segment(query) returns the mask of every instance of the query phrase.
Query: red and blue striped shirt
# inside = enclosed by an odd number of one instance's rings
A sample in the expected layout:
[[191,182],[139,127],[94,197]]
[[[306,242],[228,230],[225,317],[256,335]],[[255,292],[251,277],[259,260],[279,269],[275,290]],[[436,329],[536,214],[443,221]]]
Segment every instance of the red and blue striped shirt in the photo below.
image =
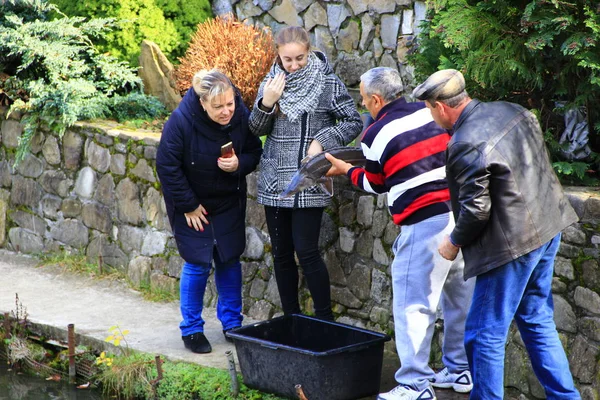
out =
[[450,199],[445,170],[445,153],[450,134],[434,122],[430,112],[423,102],[408,103],[402,97],[384,106],[380,111],[376,120],[364,132],[361,142],[361,148],[367,160],[365,167],[353,167],[347,172],[353,184],[368,192],[377,193],[388,193],[387,197],[389,209],[395,224],[408,225],[422,221],[430,217],[450,211]]

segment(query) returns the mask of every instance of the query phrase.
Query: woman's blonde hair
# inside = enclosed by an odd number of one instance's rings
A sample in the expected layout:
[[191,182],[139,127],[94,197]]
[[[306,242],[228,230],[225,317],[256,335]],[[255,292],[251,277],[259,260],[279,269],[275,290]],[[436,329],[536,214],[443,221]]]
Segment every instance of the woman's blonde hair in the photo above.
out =
[[305,45],[307,50],[310,51],[311,48],[309,35],[307,31],[302,27],[298,26],[291,26],[284,28],[278,32],[275,41],[277,51],[281,46],[291,43],[296,43]]
[[196,73],[192,79],[192,86],[195,92],[201,100],[205,101],[213,98],[213,97],[224,93],[228,90],[233,88],[233,84],[228,77],[217,69],[213,69],[209,70],[202,70]]

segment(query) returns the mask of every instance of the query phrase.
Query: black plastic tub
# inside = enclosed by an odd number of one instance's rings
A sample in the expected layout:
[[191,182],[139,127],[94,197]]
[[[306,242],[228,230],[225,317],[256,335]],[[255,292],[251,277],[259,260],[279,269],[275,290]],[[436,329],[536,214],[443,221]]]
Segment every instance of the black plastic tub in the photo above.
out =
[[232,330],[228,334],[234,341],[244,383],[252,388],[286,397],[298,398],[295,386],[300,385],[307,398],[311,400],[342,400],[357,399],[378,393],[381,375],[384,343],[391,339],[387,335],[343,324],[325,321],[302,315],[294,315],[281,317]]

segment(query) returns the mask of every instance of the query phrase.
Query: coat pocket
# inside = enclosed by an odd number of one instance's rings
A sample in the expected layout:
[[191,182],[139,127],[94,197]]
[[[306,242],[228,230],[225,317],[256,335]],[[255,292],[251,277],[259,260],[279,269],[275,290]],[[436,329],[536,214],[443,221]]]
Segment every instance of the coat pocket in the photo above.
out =
[[259,191],[265,193],[277,193],[278,178],[277,175],[277,164],[276,160],[267,158],[262,158],[260,164],[259,185]]

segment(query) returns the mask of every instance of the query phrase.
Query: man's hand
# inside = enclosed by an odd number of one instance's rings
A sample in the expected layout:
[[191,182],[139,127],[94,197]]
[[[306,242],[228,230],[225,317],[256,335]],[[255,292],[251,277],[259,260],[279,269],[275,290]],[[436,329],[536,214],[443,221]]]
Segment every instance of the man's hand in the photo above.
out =
[[331,162],[332,166],[331,167],[326,174],[326,176],[346,175],[349,170],[353,167],[353,165],[335,157],[328,153],[326,153],[325,156],[327,160]]
[[438,250],[439,254],[446,260],[452,261],[456,258],[460,248],[452,244],[448,235],[447,234],[440,245],[439,244]]
[[190,228],[193,228],[198,231],[202,231],[205,229],[201,223],[208,224],[208,219],[204,216],[207,215],[207,212],[201,204],[200,204],[197,209],[191,212],[184,213],[187,223]]

